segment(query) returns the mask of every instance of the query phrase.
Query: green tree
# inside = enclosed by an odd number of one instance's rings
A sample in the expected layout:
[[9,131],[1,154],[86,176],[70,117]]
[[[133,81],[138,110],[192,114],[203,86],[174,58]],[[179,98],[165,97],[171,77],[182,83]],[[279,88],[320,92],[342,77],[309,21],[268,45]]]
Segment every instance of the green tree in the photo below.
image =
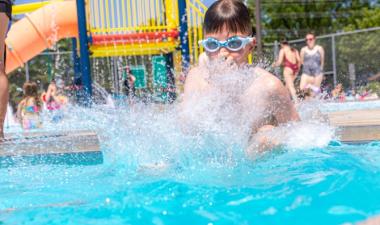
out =
[[[51,79],[59,75],[67,83],[71,82],[71,78],[73,77],[73,65],[71,55],[66,53],[71,49],[71,43],[70,39],[66,39],[59,42],[51,49],[45,50],[45,53],[54,53],[51,55],[46,55],[42,54],[37,56],[33,58],[28,62],[30,81],[33,81],[37,83],[39,87],[41,93],[46,89]],[[22,90],[23,85],[26,80],[26,67],[22,67],[17,69],[9,74],[10,90],[10,103],[14,109],[20,101],[23,95]]]
[[[322,35],[334,33],[342,31],[350,31],[380,26],[380,3],[376,0],[357,0],[337,1],[329,0],[321,1],[299,0],[261,0],[262,37],[264,44],[270,44],[285,37],[289,40],[299,39],[304,38],[306,33],[310,31],[314,31],[316,35]],[[380,64],[379,60],[380,56],[380,31],[373,31],[362,33],[339,36],[335,38],[336,48],[336,61],[338,80],[348,87],[350,83],[348,72],[348,66],[350,63],[354,64],[358,81],[365,81],[367,77],[379,72]],[[321,45],[325,48],[326,56],[325,69],[330,72],[333,68],[332,61],[332,47],[331,38],[324,38],[317,41]],[[270,48],[264,48],[266,58],[273,58],[273,50],[271,46]],[[255,13],[255,0],[248,0],[248,7]],[[299,49],[306,43],[300,42],[293,46]],[[253,25],[256,18],[252,17]]]
[[[347,26],[351,24],[356,24],[361,21],[368,11],[378,9],[379,5],[378,1],[368,0],[331,1],[333,0],[320,1],[298,0],[261,0],[261,6],[262,32],[264,43],[272,42],[286,36],[289,40],[303,38],[308,31],[313,31],[318,35],[333,33],[343,30]],[[255,0],[250,0],[248,3],[249,8],[255,13]],[[252,21],[255,25],[255,19],[253,16]]]
[[[346,35],[337,38],[336,44],[337,48],[337,62],[338,80],[343,83],[346,87],[349,86],[348,65],[353,63],[355,66],[356,78],[359,85],[362,82],[366,82],[367,78],[379,72],[380,70],[380,29],[375,31],[372,31],[354,34]],[[367,9],[363,9],[363,17],[353,19],[351,23],[344,27],[343,30],[350,31],[375,27],[380,27],[380,8],[374,9]]]

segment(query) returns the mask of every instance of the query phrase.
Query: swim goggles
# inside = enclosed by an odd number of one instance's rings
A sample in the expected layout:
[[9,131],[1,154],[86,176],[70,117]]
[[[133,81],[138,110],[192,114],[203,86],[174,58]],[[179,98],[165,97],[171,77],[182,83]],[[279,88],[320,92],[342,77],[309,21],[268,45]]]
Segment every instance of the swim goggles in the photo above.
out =
[[245,47],[248,43],[253,41],[255,39],[252,37],[244,37],[234,36],[229,38],[225,41],[220,41],[214,38],[209,37],[211,38],[204,39],[199,41],[199,44],[203,46],[205,50],[212,53],[217,51],[222,47],[224,47],[231,51],[238,51]]

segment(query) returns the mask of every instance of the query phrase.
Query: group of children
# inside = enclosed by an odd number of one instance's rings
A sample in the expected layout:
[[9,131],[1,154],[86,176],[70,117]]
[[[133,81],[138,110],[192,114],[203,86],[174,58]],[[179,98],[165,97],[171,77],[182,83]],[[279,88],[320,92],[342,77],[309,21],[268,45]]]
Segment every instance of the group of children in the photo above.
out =
[[[42,124],[40,115],[43,110],[47,110],[51,112],[56,112],[62,109],[68,102],[67,97],[60,93],[54,80],[52,80],[46,92],[45,92],[40,96],[38,92],[38,85],[34,82],[26,82],[23,86],[23,98],[19,104],[18,104],[16,116],[22,127],[22,128],[26,130],[40,128]],[[53,121],[57,120],[53,115]]]
[[328,93],[327,99],[337,100],[341,102],[359,100],[359,101],[374,100],[378,99],[380,97],[376,94],[378,93],[374,93],[370,90],[364,89],[358,91],[352,90],[345,91],[342,84],[340,83],[335,86],[335,88],[330,92],[332,93]]

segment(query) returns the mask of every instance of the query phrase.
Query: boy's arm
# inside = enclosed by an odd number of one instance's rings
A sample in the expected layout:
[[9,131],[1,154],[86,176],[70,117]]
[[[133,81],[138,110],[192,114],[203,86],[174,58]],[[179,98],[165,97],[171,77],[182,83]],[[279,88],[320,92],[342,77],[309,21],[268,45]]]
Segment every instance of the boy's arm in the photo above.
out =
[[262,83],[265,84],[265,89],[264,91],[268,94],[266,98],[267,100],[266,104],[268,105],[267,107],[276,119],[278,123],[286,123],[290,121],[297,121],[300,119],[298,114],[292,101],[289,93],[287,89],[277,77],[265,70],[259,68],[258,73],[265,75]]
[[179,118],[182,123],[181,130],[185,133],[190,134],[194,132],[193,129],[195,124],[191,122],[193,117],[192,112],[195,103],[197,104],[201,96],[202,88],[203,90],[205,81],[201,77],[201,71],[197,68],[192,68],[189,72],[186,78],[184,86],[184,92],[182,97],[182,101],[180,103],[180,109]]
[[207,84],[206,84],[204,80],[199,77],[202,76],[202,72],[198,67],[191,69],[186,77],[186,78],[184,86],[184,92],[182,101],[183,103],[187,103],[188,101],[194,97],[194,95],[200,94],[201,90],[205,88]]

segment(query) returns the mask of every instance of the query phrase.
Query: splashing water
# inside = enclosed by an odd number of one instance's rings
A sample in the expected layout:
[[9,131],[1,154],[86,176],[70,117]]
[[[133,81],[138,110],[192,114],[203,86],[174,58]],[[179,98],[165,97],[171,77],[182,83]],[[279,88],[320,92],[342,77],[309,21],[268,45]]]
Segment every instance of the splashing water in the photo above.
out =
[[6,115],[4,122],[4,126],[7,128],[13,127],[17,125],[17,123],[16,123],[14,118],[13,117],[13,111],[11,106],[8,102],[7,106],[7,110]]
[[[242,90],[233,87],[244,88],[259,76],[246,70],[228,70],[224,68],[209,80],[219,88],[228,87],[222,91],[216,88],[189,109],[177,103],[173,105],[137,104],[130,107],[115,107],[95,106],[91,108],[69,107],[62,123],[45,125],[44,130],[68,130],[73,131],[87,129],[96,131],[99,135],[105,163],[95,166],[41,165],[1,168],[2,176],[0,180],[0,220],[9,223],[25,223],[38,224],[45,223],[64,224],[68,221],[75,223],[98,223],[102,221],[108,224],[174,224],[191,222],[197,224],[249,224],[254,223],[275,224],[281,221],[285,224],[331,224],[357,221],[376,212],[380,195],[380,168],[376,162],[380,159],[378,143],[361,146],[327,145],[333,136],[333,129],[313,118],[308,118],[309,112],[301,109],[302,122],[282,125],[271,132],[281,137],[284,147],[265,154],[253,161],[247,159],[244,150],[249,126],[243,123],[242,107],[235,100]],[[317,216],[318,220],[309,220]]]

